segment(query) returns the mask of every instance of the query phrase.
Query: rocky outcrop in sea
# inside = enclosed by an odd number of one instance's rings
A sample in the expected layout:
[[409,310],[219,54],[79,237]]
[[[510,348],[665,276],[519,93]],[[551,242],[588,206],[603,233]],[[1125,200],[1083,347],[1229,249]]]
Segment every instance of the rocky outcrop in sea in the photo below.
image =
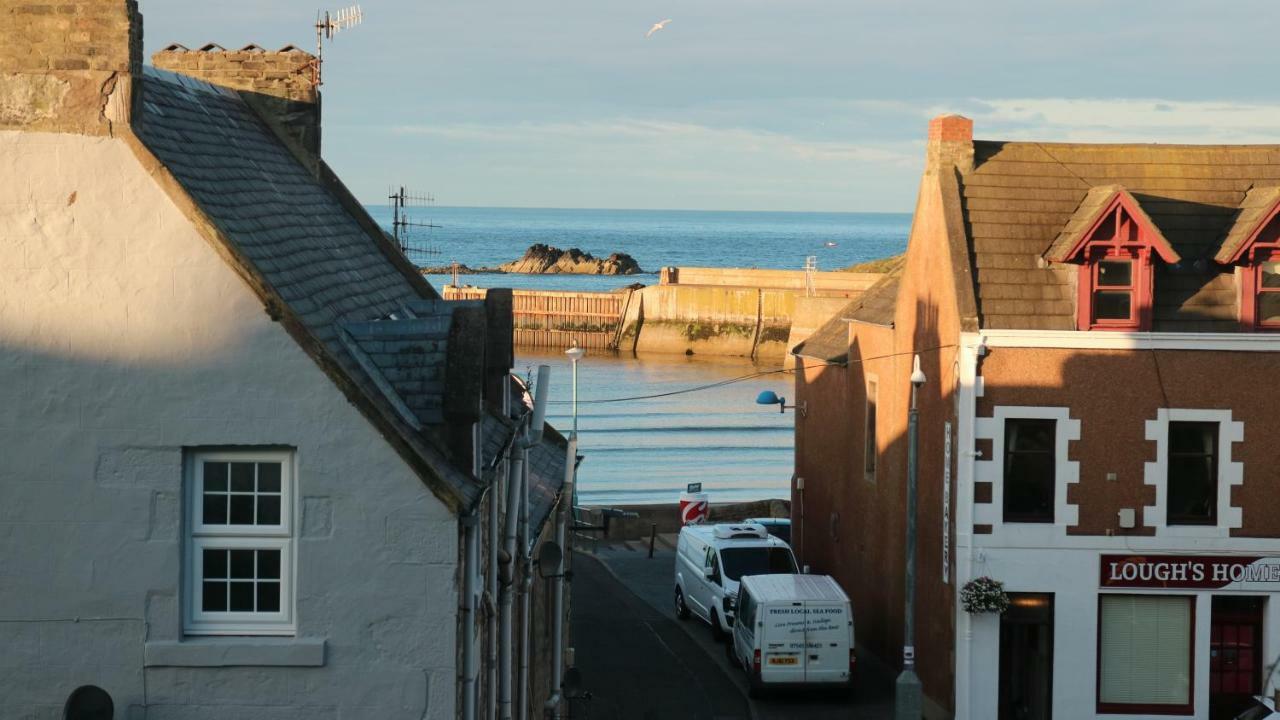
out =
[[627,253],[614,253],[602,259],[575,248],[564,250],[545,244],[539,243],[531,246],[520,259],[499,266],[502,271],[511,273],[542,274],[631,275],[643,272],[637,262]]

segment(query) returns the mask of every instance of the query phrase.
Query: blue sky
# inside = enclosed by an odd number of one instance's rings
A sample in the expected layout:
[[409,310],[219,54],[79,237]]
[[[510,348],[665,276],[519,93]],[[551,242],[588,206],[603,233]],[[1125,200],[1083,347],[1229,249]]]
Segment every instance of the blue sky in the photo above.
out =
[[[977,138],[1149,142],[1280,142],[1280,105],[1270,71],[1280,63],[1272,49],[1280,21],[1272,3],[1248,0],[1225,4],[1196,1],[1032,3],[1008,0],[865,2],[861,0],[559,0],[537,3],[479,0],[369,0],[364,25],[339,35],[325,52],[324,155],[364,202],[379,202],[393,183],[434,195],[440,205],[861,211],[909,211],[913,206],[928,118],[951,110],[974,118]],[[143,1],[147,55],[169,43],[313,47],[316,0]],[[646,41],[645,30],[665,17],[674,22]]]

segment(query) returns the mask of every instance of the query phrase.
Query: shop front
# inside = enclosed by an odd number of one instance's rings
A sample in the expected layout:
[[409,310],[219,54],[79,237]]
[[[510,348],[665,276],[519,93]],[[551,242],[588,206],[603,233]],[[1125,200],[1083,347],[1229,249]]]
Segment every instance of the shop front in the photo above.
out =
[[1280,556],[1198,555],[1070,550],[993,549],[981,551],[975,572],[1004,582],[1011,604],[1004,614],[963,615],[958,619],[957,680],[968,682],[968,713],[961,693],[957,717],[1035,720],[1090,718],[1122,719],[1187,717],[1229,720],[1247,704],[1253,695],[1274,693],[1277,656],[1280,652],[1280,604],[1270,601],[1280,586]]

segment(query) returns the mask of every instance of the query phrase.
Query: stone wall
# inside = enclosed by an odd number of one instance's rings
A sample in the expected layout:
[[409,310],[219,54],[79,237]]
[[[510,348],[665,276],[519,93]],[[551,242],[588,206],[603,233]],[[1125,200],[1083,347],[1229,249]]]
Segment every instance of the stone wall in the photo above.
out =
[[99,135],[110,135],[112,123],[128,123],[132,103],[132,80],[141,70],[142,18],[135,0],[102,0],[47,2],[36,0],[0,0],[0,129],[19,129]]
[[175,72],[240,91],[257,112],[281,129],[311,155],[318,156],[320,151],[320,94],[316,83],[317,61],[315,56],[291,45],[276,51],[268,51],[256,45],[249,45],[237,50],[230,51],[212,43],[194,51],[175,43],[152,55],[152,63],[156,68]]

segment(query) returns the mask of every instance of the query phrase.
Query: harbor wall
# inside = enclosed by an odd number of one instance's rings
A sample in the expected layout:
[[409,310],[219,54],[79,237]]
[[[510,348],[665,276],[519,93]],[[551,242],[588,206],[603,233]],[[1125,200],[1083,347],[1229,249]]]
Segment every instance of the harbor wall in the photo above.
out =
[[[513,290],[514,342],[523,347],[567,348],[574,342],[587,349],[614,349],[624,352],[721,355],[785,363],[788,349],[801,341],[881,276],[873,273],[813,273],[814,296],[807,295],[805,272],[703,268],[664,268],[659,285],[608,292],[574,292],[531,290]],[[447,285],[442,289],[445,299],[481,299],[485,289]],[[757,282],[754,286],[736,282]]]

